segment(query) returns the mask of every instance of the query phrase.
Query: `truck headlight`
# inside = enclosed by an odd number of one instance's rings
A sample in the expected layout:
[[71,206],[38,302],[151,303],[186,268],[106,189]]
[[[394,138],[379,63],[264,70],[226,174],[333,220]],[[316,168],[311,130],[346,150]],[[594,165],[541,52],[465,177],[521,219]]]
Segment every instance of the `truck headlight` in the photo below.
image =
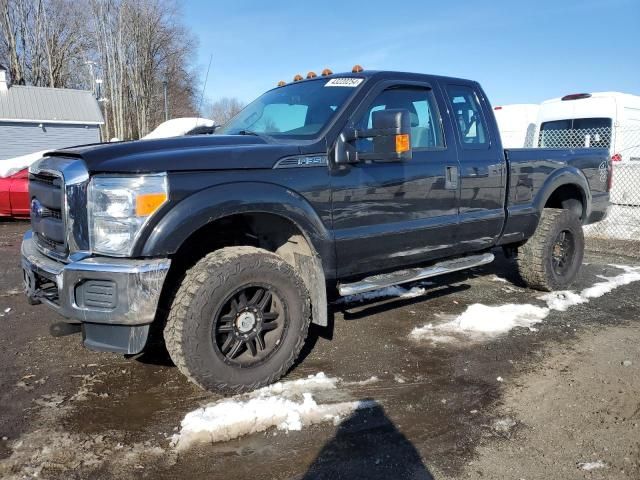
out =
[[96,176],[91,179],[88,189],[88,215],[89,239],[92,252],[101,254],[117,256],[126,256],[131,255],[135,242],[140,232],[150,218],[168,199],[168,185],[166,173],[131,177],[119,176]]

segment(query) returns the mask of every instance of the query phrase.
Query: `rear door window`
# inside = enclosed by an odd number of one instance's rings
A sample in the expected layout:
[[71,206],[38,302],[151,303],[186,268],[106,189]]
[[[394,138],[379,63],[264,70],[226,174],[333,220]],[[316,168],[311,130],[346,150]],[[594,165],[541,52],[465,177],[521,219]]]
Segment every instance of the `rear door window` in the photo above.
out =
[[461,144],[465,147],[472,148],[487,148],[489,144],[488,131],[476,93],[473,88],[467,86],[455,85],[447,85],[447,92],[452,109],[453,119],[458,128],[458,132]]

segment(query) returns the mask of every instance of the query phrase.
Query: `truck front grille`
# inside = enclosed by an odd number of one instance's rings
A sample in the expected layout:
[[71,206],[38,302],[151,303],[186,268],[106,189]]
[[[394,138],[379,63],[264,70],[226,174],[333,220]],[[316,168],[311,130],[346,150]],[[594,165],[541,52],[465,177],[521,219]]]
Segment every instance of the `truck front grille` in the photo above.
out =
[[61,174],[50,172],[39,172],[29,174],[29,190],[31,201],[31,224],[38,246],[59,256],[65,256],[67,252],[64,218],[64,183]]

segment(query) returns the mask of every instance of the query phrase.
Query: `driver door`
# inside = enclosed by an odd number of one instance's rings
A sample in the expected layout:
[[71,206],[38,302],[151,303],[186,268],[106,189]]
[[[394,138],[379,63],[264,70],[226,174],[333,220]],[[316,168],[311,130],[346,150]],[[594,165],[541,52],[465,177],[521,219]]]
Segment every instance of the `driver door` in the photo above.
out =
[[[450,254],[455,250],[455,239],[458,220],[458,162],[455,147],[446,147],[445,136],[451,137],[450,125],[443,122],[439,113],[437,93],[430,85],[421,83],[396,84],[386,82],[371,93],[354,115],[350,124],[357,129],[370,128],[372,113],[378,110],[399,108],[409,110],[412,122],[411,139],[413,159],[405,162],[373,162],[353,164],[332,171],[332,214],[339,278],[355,276],[383,270],[392,270]],[[358,151],[371,151],[371,140],[359,139],[356,144]]]

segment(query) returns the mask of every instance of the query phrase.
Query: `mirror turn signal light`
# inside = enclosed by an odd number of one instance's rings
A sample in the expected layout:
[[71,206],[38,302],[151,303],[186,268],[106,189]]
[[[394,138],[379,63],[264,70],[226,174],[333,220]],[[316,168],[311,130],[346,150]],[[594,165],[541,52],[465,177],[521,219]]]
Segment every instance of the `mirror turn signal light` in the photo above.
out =
[[395,136],[395,143],[396,153],[401,153],[406,152],[410,150],[410,134],[400,134]]
[[352,73],[359,73],[363,72],[363,67],[357,64],[352,68]]
[[328,76],[333,74],[333,72],[328,68],[326,68],[322,70],[321,75],[324,76]]

